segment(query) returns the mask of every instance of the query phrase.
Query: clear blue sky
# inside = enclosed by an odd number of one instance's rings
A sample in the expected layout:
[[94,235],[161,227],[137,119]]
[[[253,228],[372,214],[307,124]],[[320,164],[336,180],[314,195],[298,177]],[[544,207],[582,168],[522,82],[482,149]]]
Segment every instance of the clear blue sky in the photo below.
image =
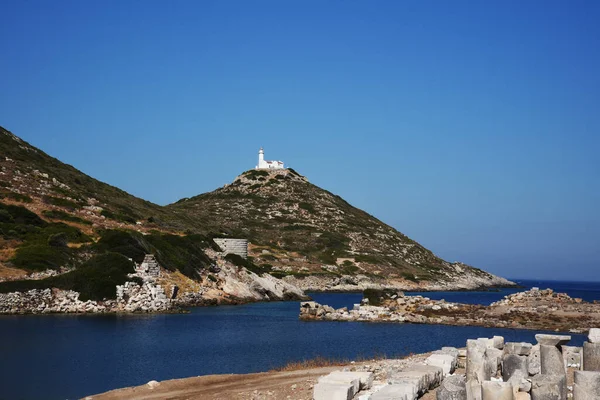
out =
[[314,182],[392,225],[450,261],[460,260],[508,277],[600,280],[600,1],[179,1],[0,1],[0,124],[43,150],[97,178],[161,205],[217,188],[256,164],[257,149],[264,145],[267,159],[281,159]]

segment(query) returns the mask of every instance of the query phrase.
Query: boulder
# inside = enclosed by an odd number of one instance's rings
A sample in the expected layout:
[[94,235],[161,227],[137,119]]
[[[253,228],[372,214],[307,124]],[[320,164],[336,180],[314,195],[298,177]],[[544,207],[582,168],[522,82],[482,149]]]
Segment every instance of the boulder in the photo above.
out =
[[571,335],[564,335],[542,334],[536,334],[535,337],[539,345],[557,346],[566,345],[571,339]]
[[600,400],[600,372],[592,371],[574,371],[573,400]]
[[506,382],[490,381],[486,381],[482,383],[482,400],[513,400],[513,388],[510,382]]
[[465,375],[453,375],[445,378],[440,386],[437,391],[436,400],[466,400],[467,398]]
[[554,346],[550,345],[540,345],[540,355],[541,373],[547,375],[565,375],[566,373],[564,362],[562,355],[558,348]]
[[531,396],[532,400],[566,400],[567,396],[566,375],[552,375],[538,374],[532,378],[532,383]]
[[594,343],[584,342],[583,347],[583,370],[588,371],[600,371],[600,343]]
[[514,400],[531,400],[531,397],[529,393],[523,392],[517,392],[514,397]]

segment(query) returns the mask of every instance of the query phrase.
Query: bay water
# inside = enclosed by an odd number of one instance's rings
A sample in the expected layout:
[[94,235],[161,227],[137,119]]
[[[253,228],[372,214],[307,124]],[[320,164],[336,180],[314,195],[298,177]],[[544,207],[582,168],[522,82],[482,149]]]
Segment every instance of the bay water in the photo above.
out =
[[[276,302],[229,306],[192,308],[190,314],[137,315],[72,315],[0,316],[0,399],[73,399],[121,387],[143,384],[151,380],[161,380],[211,374],[260,372],[280,367],[288,363],[319,357],[343,360],[384,356],[397,357],[434,350],[444,346],[464,347],[467,339],[503,335],[507,341],[535,342],[535,331],[491,328],[385,323],[337,322],[303,322],[298,319],[299,302]],[[525,287],[551,288],[588,301],[600,300],[600,283],[544,281],[518,281]],[[500,289],[496,291],[472,292],[440,292],[418,293],[434,299],[486,305],[507,295],[525,289]],[[338,308],[360,302],[361,293],[312,293],[313,300]],[[582,345],[585,335],[572,335],[571,345]]]

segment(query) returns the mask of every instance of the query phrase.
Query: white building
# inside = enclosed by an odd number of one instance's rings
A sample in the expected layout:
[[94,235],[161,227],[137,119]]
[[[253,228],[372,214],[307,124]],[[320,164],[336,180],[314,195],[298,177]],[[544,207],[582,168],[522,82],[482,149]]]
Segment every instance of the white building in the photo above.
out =
[[262,147],[261,147],[259,151],[258,164],[255,169],[284,169],[284,163],[281,161],[265,161],[264,158],[264,151]]

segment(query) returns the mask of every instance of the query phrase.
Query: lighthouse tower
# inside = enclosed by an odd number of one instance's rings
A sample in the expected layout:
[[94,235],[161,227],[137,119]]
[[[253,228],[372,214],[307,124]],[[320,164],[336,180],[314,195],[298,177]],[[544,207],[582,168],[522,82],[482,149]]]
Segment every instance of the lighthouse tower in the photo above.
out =
[[283,169],[285,164],[281,161],[265,161],[264,158],[264,151],[262,147],[261,147],[259,151],[258,160],[258,164],[255,169]]
[[256,168],[259,169],[268,168],[267,164],[264,159],[264,151],[262,147],[261,147],[259,151],[258,162],[258,164]]

